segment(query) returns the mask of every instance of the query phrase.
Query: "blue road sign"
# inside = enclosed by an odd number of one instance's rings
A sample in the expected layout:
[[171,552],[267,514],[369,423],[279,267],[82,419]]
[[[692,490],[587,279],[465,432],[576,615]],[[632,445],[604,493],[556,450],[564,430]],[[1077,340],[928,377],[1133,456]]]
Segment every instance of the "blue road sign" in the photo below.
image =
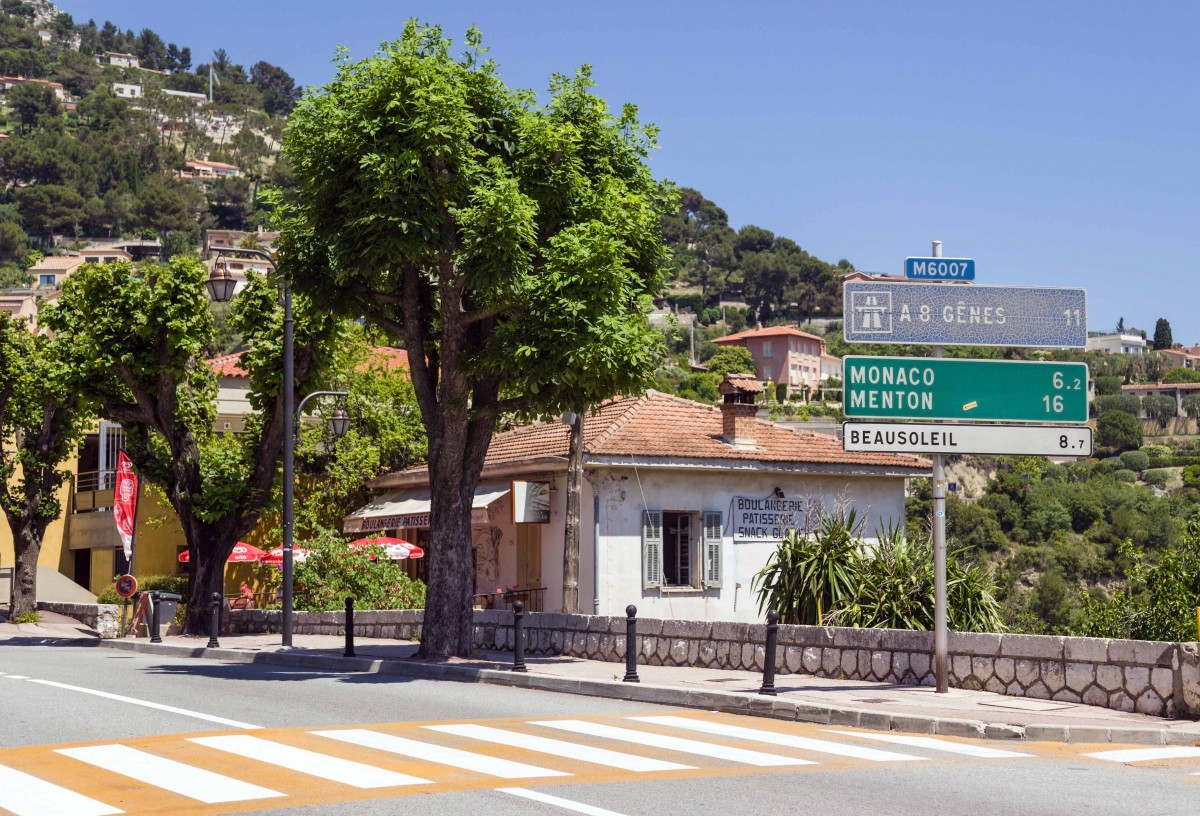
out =
[[875,280],[871,281],[849,281],[844,284],[844,339],[851,343],[898,343],[1066,348],[1085,348],[1087,338],[1086,290],[1068,288],[958,285],[923,285],[901,280]]
[[975,280],[975,261],[971,259],[955,258],[907,257],[904,264],[905,275],[908,279],[931,280]]

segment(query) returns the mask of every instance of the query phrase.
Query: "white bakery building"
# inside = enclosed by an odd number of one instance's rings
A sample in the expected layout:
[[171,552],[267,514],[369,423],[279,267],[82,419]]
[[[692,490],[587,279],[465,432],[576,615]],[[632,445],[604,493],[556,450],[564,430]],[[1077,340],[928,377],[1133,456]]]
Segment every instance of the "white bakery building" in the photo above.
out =
[[[864,538],[873,538],[880,525],[903,526],[906,478],[930,476],[929,462],[915,457],[873,453],[847,453],[833,436],[795,430],[757,419],[753,392],[762,388],[754,380],[729,379],[721,385],[727,403],[715,407],[655,392],[610,401],[584,417],[584,464],[579,563],[579,612],[622,616],[628,603],[637,605],[639,616],[681,619],[755,621],[761,619],[750,584],[788,528],[815,517],[814,508],[849,501],[864,524]],[[554,421],[518,427],[493,437],[475,498],[473,526],[477,607],[503,607],[520,598],[530,611],[561,611],[569,426]],[[389,532],[428,547],[429,494],[427,470],[416,468],[383,476],[372,484],[385,492],[345,519],[345,533]]]

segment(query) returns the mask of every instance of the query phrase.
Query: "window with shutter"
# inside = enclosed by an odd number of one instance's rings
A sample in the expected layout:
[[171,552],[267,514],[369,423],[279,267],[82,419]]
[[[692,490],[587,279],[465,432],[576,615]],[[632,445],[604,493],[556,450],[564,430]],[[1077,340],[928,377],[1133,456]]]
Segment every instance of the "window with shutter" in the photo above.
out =
[[643,588],[656,588],[661,586],[662,577],[662,557],[663,541],[662,512],[655,510],[644,511],[643,534]]
[[703,537],[704,555],[704,587],[719,588],[721,584],[722,528],[722,513],[718,511],[706,511],[704,515]]

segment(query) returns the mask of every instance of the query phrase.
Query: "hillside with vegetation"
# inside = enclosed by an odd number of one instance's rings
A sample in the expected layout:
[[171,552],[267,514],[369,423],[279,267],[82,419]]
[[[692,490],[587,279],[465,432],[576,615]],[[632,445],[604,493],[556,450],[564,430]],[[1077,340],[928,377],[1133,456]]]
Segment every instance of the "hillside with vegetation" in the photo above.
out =
[[[300,93],[289,73],[262,60],[246,68],[221,50],[194,66],[190,47],[166,42],[151,29],[122,31],[111,22],[78,22],[46,2],[0,1],[0,74],[6,78],[0,124],[0,287],[28,285],[27,269],[38,257],[89,239],[140,237],[164,239],[167,254],[198,249],[203,228],[251,230],[266,223],[267,215],[256,195],[262,185],[289,187],[289,172],[279,153],[287,115]],[[188,162],[198,160],[235,165],[239,173],[199,182],[180,178]],[[139,68],[112,64],[110,54],[134,56]],[[138,98],[118,98],[116,86],[136,86]],[[208,94],[210,69],[213,77],[211,101],[197,97]]]

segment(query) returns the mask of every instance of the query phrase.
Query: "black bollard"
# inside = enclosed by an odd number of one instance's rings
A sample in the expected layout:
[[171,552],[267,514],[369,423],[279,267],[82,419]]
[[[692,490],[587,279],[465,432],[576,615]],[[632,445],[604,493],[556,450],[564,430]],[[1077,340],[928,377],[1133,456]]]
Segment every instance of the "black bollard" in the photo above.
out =
[[764,695],[777,696],[774,682],[777,645],[779,612],[772,610],[767,613],[766,642],[764,661],[764,676],[762,685],[758,693]]
[[220,644],[218,638],[220,622],[220,614],[223,598],[221,592],[213,592],[212,597],[210,619],[210,638],[205,648],[219,648]]
[[523,628],[524,606],[523,601],[516,601],[513,606],[514,616],[514,658],[512,672],[528,672],[524,660],[524,641]]
[[347,597],[345,600],[345,644],[344,657],[355,657],[354,640],[354,597]]
[[637,607],[631,604],[626,609],[627,614],[626,649],[626,671],[623,681],[636,683],[640,682],[637,672],[637,648],[636,619]]
[[160,635],[160,603],[151,596],[151,606],[150,643],[161,643],[162,639]]

